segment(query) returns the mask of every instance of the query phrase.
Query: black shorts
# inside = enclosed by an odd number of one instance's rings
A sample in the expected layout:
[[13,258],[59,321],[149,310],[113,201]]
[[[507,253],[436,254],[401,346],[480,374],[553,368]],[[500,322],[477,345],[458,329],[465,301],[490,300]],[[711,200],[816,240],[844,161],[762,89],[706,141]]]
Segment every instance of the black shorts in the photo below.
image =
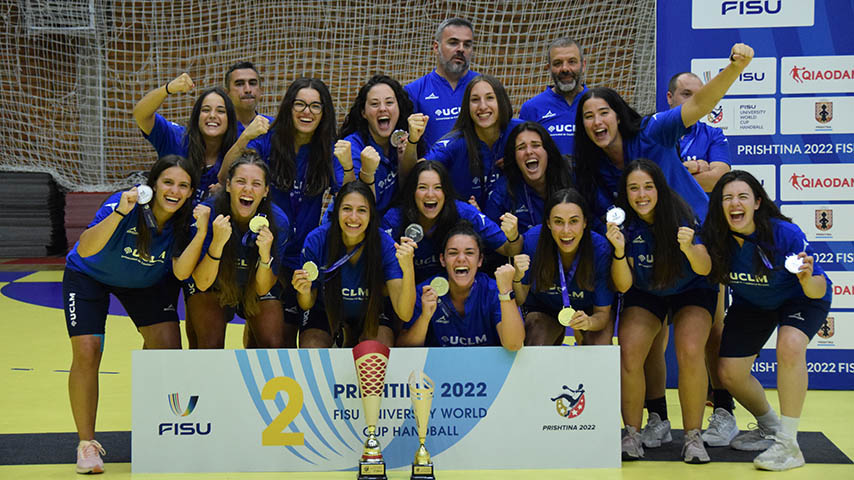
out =
[[676,294],[664,296],[655,295],[632,287],[624,294],[622,307],[623,311],[629,307],[640,307],[650,312],[663,322],[667,319],[672,323],[674,313],[687,306],[698,306],[708,311],[713,319],[716,310],[718,291],[713,289],[700,288],[689,290]]
[[776,328],[784,325],[791,326],[800,330],[811,340],[826,320],[830,307],[830,302],[812,299],[799,299],[785,303],[775,310],[766,310],[743,304],[735,303],[730,306],[725,318],[720,350],[720,357],[748,357],[758,354]]
[[[329,320],[327,316],[325,306],[321,298],[318,297],[313,307],[307,311],[301,311],[300,332],[313,328],[322,330],[332,335]],[[379,325],[386,326],[394,331],[396,330],[397,316],[394,312],[391,300],[387,297],[385,297],[379,317]],[[342,322],[350,327],[358,327],[361,319],[344,318]]]
[[[196,286],[192,277],[190,277],[182,283],[182,288],[184,293],[184,297],[188,299],[195,294],[207,292],[217,293],[218,291],[213,285],[206,291],[199,290]],[[257,297],[259,302],[263,301],[272,300],[280,301],[282,294],[283,287],[277,281],[273,286],[269,292],[263,295]],[[242,318],[246,319],[244,308],[242,300],[238,305],[231,307],[223,307],[225,314],[226,321],[231,321],[235,313]]]
[[281,295],[280,297],[284,314],[284,322],[291,325],[300,325],[303,317],[303,313],[298,304],[296,292],[291,283],[293,274],[293,270],[283,266],[280,267],[279,284],[281,288]]
[[63,301],[67,330],[70,337],[81,335],[103,335],[110,302],[109,294],[113,294],[120,302],[137,328],[148,326],[168,321],[177,322],[178,317],[176,309],[180,284],[172,273],[167,273],[159,283],[147,288],[129,288],[113,286],[101,283],[86,274],[66,268],[63,277]]

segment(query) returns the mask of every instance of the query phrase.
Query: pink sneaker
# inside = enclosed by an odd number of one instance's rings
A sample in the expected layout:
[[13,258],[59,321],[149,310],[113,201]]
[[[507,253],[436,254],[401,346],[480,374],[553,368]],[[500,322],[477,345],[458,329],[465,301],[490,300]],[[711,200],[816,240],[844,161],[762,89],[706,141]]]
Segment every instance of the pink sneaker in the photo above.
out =
[[83,440],[79,442],[77,449],[77,457],[76,472],[82,474],[95,474],[104,472],[104,463],[100,456],[106,454],[100,443],[95,440],[87,441]]

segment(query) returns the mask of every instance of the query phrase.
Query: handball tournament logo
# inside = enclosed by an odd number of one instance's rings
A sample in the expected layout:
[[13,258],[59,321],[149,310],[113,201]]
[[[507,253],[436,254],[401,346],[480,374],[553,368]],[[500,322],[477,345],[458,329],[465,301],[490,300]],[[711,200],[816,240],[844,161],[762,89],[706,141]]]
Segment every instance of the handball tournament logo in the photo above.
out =
[[720,123],[723,119],[723,109],[722,105],[718,105],[707,115],[707,119],[710,123],[715,124]]
[[549,400],[555,402],[556,411],[558,415],[565,418],[570,419],[577,417],[584,411],[585,405],[585,401],[583,384],[579,384],[576,390],[564,385],[562,394]]

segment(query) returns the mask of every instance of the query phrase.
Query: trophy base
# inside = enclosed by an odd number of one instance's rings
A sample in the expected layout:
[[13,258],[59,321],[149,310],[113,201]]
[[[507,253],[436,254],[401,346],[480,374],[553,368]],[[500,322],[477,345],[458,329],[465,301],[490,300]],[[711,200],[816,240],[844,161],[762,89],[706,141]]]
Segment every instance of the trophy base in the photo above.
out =
[[423,465],[419,465],[413,464],[412,469],[410,480],[435,480],[435,477],[433,473],[433,463]]
[[358,480],[387,480],[385,463],[359,461],[359,471]]

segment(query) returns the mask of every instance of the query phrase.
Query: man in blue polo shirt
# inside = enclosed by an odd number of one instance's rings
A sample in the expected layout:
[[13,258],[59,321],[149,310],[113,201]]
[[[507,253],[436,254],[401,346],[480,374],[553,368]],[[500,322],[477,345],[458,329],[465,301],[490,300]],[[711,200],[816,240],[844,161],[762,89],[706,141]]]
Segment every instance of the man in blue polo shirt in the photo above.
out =
[[414,105],[414,111],[429,116],[429,121],[422,137],[428,149],[440,138],[451,130],[458,116],[464,92],[471,79],[479,74],[469,70],[473,49],[473,27],[469,21],[461,18],[451,18],[443,21],[437,29],[432,49],[436,54],[437,60],[436,69],[404,87]]
[[[686,133],[681,138],[677,146],[683,164],[705,192],[709,193],[722,175],[730,170],[730,158],[728,141],[722,130],[701,122],[697,122],[687,129]],[[667,95],[667,102],[671,108],[681,105],[703,86],[702,80],[691,72],[683,72],[675,75],[669,80]]]
[[545,127],[557,145],[562,155],[572,155],[574,148],[574,136],[577,101],[585,90],[584,75],[586,64],[581,47],[578,43],[566,36],[552,41],[547,50],[548,66],[554,85],[524,103],[519,112],[519,119],[534,121]]
[[[234,106],[237,119],[238,137],[258,114],[257,109],[258,103],[263,92],[261,85],[261,77],[255,65],[248,61],[241,61],[232,65],[227,71],[224,79],[226,91]],[[270,124],[274,118],[264,115]]]

